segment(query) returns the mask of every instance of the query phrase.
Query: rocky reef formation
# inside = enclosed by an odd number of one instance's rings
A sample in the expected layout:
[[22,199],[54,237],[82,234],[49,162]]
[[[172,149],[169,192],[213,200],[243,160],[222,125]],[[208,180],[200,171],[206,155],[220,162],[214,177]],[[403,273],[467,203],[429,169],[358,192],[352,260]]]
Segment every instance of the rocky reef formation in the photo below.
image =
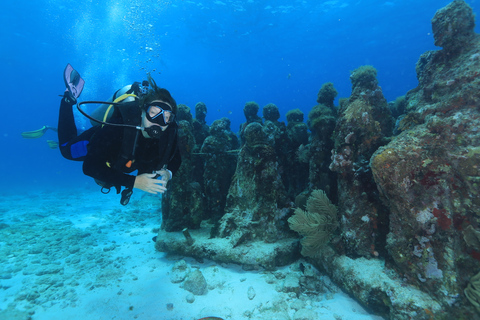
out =
[[[480,203],[479,192],[480,172],[478,166],[480,162],[480,99],[478,95],[480,88],[480,38],[473,32],[474,18],[471,8],[463,1],[456,1],[438,11],[432,20],[435,42],[443,50],[427,52],[421,56],[417,64],[419,86],[407,94],[406,101],[409,114],[402,120],[404,131],[387,145],[376,151],[371,160],[373,174],[385,204],[390,207],[389,230],[387,241],[388,254],[395,260],[393,266],[409,283],[414,283],[441,303],[446,314],[455,314],[455,319],[473,319],[475,312],[463,292],[471,277],[479,271],[480,251]],[[447,316],[437,315],[435,319],[452,319]]]

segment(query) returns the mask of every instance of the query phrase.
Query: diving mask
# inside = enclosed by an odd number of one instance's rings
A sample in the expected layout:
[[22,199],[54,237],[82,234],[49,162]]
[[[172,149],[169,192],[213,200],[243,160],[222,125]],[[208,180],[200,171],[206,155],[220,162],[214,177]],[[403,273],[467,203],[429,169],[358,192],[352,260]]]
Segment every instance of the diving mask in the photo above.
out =
[[146,117],[150,122],[157,124],[161,126],[166,126],[174,121],[175,115],[171,110],[170,106],[163,102],[155,101],[145,107]]

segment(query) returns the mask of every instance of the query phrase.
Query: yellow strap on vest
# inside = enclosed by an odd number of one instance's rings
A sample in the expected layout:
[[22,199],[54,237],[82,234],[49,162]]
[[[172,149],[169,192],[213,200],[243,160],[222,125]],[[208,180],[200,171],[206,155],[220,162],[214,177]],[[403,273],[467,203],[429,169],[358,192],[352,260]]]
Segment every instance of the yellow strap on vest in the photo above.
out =
[[[133,97],[137,98],[137,96],[133,94],[124,94],[116,98],[113,102],[113,103],[117,103],[122,101],[128,98],[129,97]],[[110,104],[105,113],[103,118],[103,122],[106,122],[107,120],[108,115],[110,111],[113,106],[113,104]],[[103,124],[102,127],[104,126]]]

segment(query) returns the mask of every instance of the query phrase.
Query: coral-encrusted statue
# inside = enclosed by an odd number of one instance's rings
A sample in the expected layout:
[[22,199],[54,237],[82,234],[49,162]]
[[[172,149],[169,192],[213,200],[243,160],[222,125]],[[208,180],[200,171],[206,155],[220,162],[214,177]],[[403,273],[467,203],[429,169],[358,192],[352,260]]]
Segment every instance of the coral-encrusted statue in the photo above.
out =
[[369,160],[374,151],[388,142],[388,137],[392,134],[393,122],[389,108],[376,78],[377,70],[371,66],[362,66],[353,71],[350,77],[352,84],[352,93],[349,99],[341,106],[337,123],[335,129],[335,143],[330,167],[333,171],[338,173],[338,196],[339,212],[342,216],[341,224],[345,249],[347,254],[354,256],[374,257],[382,254],[385,246],[385,230],[387,226],[387,213],[380,201],[370,168]]
[[373,175],[385,202],[390,207],[389,230],[387,238],[388,253],[393,258],[396,269],[408,279],[437,299],[451,313],[442,315],[438,319],[473,319],[476,311],[462,293],[469,281],[480,269],[480,242],[477,237],[480,232],[480,167],[480,76],[480,38],[473,30],[474,25],[472,9],[464,2],[457,0],[437,12],[431,21],[436,45],[443,46],[442,50],[428,52],[422,55],[417,63],[418,87],[409,92],[406,97],[407,110],[411,113],[402,121],[409,122],[407,129],[371,157]]
[[258,240],[268,242],[274,242],[287,236],[290,232],[286,221],[290,213],[290,205],[280,176],[278,172],[278,159],[272,142],[264,130],[264,126],[257,122],[253,122],[246,126],[244,131],[245,143],[240,152],[235,173],[227,199],[226,213],[219,222],[216,234],[220,237],[230,237],[231,243],[234,247],[247,240]]

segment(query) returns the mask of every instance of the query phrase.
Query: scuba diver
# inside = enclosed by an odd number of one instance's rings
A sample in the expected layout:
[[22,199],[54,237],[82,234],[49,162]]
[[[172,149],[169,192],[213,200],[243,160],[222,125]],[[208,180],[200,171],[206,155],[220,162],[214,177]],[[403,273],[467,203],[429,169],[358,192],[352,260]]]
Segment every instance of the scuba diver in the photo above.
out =
[[[127,205],[134,188],[153,194],[164,193],[168,182],[181,165],[181,156],[177,145],[178,133],[178,126],[175,120],[177,105],[167,89],[158,87],[150,74],[148,80],[149,89],[145,82],[132,90],[124,88],[118,91],[110,101],[87,101],[76,103],[83,89],[84,81],[69,63],[63,72],[66,88],[60,106],[58,126],[59,147],[62,155],[68,160],[83,161],[83,173],[94,178],[102,188],[102,193],[108,193],[113,186],[119,194],[123,186],[121,205]],[[72,107],[76,104],[80,112],[92,121],[98,124],[78,135]],[[102,104],[94,113],[95,117],[87,114],[79,107],[85,104]],[[137,170],[137,175],[129,174]]]

